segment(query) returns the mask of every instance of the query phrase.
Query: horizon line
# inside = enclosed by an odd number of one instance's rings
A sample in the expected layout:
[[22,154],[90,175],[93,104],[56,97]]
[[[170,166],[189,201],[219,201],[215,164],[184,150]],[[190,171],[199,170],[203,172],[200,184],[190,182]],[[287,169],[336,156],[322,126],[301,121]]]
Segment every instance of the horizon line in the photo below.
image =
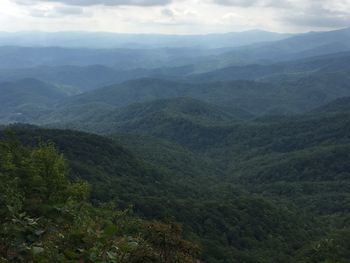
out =
[[342,27],[337,29],[327,30],[319,30],[303,31],[295,33],[287,32],[279,32],[266,30],[257,28],[253,29],[238,31],[217,32],[209,33],[189,34],[155,33],[141,33],[129,32],[131,33],[125,32],[105,31],[73,30],[52,31],[34,30],[27,30],[9,31],[1,30],[0,33],[12,34],[29,33],[55,34],[63,33],[67,34],[72,33],[77,33],[100,34],[123,35],[128,35],[153,36],[151,35],[158,36],[200,36],[217,35],[234,34],[254,32],[261,32],[278,34],[285,35],[294,35],[312,33],[317,33],[337,31],[343,30],[350,29],[350,27]]

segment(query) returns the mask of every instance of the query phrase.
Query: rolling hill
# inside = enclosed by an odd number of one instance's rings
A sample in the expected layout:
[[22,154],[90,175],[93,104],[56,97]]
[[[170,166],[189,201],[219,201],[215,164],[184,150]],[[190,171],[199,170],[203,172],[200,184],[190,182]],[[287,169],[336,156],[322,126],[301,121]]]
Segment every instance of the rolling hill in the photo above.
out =
[[[222,182],[228,182],[239,185],[255,194],[260,194],[267,197],[291,201],[300,208],[306,209],[324,217],[336,215],[333,219],[340,224],[346,219],[349,212],[349,170],[350,118],[348,113],[313,113],[313,114],[290,117],[282,117],[264,118],[242,122],[229,122],[225,125],[210,127],[173,119],[161,120],[156,124],[145,118],[132,128],[126,124],[126,128],[120,127],[119,131],[128,132],[118,141],[131,150],[136,154],[153,163],[171,170],[176,166],[178,155],[185,150],[193,156],[198,156],[203,160],[207,159],[218,170],[208,169],[208,174],[215,174],[221,178]],[[171,145],[179,145],[177,150],[174,146],[169,149],[165,144],[166,140]],[[175,156],[172,163],[166,156]],[[151,135],[157,139],[145,136]],[[196,168],[202,174],[207,174]],[[148,144],[142,141],[149,140]],[[190,160],[196,162],[192,157]]]
[[81,105],[91,103],[103,103],[112,105],[116,107],[124,107],[134,103],[152,102],[153,100],[186,97],[197,99],[230,110],[240,109],[254,115],[261,115],[278,110],[278,112],[295,113],[306,112],[338,98],[350,95],[349,76],[344,72],[337,72],[333,73],[318,73],[295,80],[283,80],[272,83],[266,82],[249,81],[245,80],[221,82],[189,83],[169,80],[148,78],[134,80],[102,88],[80,95],[70,98],[61,105],[63,107],[71,105]]
[[249,113],[239,109],[229,110],[194,99],[182,97],[177,98],[156,100],[149,102],[131,104],[125,107],[116,107],[112,105],[99,102],[93,103],[81,104],[77,106],[70,104],[68,106],[58,107],[49,114],[42,117],[38,122],[52,126],[76,128],[99,133],[112,133],[118,131],[123,131],[132,130],[136,127],[147,130],[153,129],[159,125],[164,125],[169,122],[176,121],[182,121],[196,125],[202,125],[206,126],[221,125],[231,122],[252,117]]
[[65,87],[59,87],[34,79],[23,79],[13,82],[6,82],[0,83],[0,89],[1,95],[0,102],[1,106],[0,111],[0,118],[2,123],[21,121],[22,122],[29,122],[36,118],[54,104],[69,96],[71,90],[66,90]]
[[[286,262],[292,262],[293,258],[290,254],[294,254],[299,249],[310,242],[310,236],[318,237],[318,230],[309,230],[310,225],[321,227],[318,222],[301,213],[287,204],[278,204],[271,200],[247,195],[233,185],[229,186],[214,177],[204,177],[200,176],[190,177],[174,173],[164,174],[136,159],[132,155],[109,139],[94,135],[74,131],[62,130],[46,130],[31,126],[13,126],[9,128],[24,145],[34,146],[41,140],[54,142],[59,150],[64,153],[72,169],[71,176],[88,180],[93,185],[93,200],[112,200],[121,206],[133,205],[136,212],[145,218],[169,220],[174,219],[183,224],[185,237],[200,244],[204,248],[203,259],[209,262],[226,258],[242,260],[255,260],[259,258],[268,258],[274,262],[278,262],[282,259]],[[0,135],[3,139],[7,132],[1,131]],[[274,252],[278,243],[279,253]],[[188,211],[196,211],[195,215]],[[237,229],[237,221],[241,227]],[[224,227],[225,236],[221,232]]]

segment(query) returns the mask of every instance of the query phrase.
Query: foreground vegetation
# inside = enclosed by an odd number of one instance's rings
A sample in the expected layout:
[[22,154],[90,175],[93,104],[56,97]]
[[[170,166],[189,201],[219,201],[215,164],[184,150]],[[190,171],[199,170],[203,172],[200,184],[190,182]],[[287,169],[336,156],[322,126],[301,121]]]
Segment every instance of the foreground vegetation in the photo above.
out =
[[14,141],[8,142],[2,141],[0,145],[0,200],[1,204],[0,215],[0,256],[1,262],[141,262],[194,262],[198,251],[197,247],[181,238],[181,227],[176,224],[165,224],[154,221],[145,221],[135,216],[128,210],[116,210],[112,204],[104,204],[92,205],[88,200],[90,186],[85,182],[80,180],[72,182],[67,179],[68,169],[64,157],[58,153],[52,144],[42,144],[36,148],[27,148]]

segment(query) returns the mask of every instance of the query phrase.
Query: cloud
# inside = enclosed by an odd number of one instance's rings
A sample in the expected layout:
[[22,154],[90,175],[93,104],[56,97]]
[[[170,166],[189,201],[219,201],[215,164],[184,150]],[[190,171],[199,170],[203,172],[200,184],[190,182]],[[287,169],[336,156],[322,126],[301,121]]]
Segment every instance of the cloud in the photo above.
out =
[[348,27],[350,24],[350,0],[343,0],[334,1],[326,0],[313,0],[304,5],[296,6],[292,12],[286,12],[284,16],[281,20],[286,23],[289,23],[297,26],[304,27],[325,28]]
[[286,0],[212,0],[213,3],[226,6],[246,7],[251,7],[255,6],[262,7],[266,7],[285,8],[290,7],[291,5],[290,1]]
[[[336,0],[338,1],[330,0],[211,0],[211,2],[220,5],[231,7],[240,7],[245,8],[248,10],[255,7],[266,8],[270,10],[275,10],[275,15],[274,19],[288,26],[312,28],[328,28],[345,27],[350,25],[350,0]],[[229,20],[235,20],[237,17],[236,13],[232,13],[225,14],[224,19]]]
[[169,4],[173,1],[171,0],[12,0],[15,2],[22,5],[33,5],[41,3],[61,3],[66,5],[75,6],[91,6],[95,5],[116,6],[150,6],[165,5]]
[[260,1],[257,0],[214,0],[214,3],[221,5],[232,6],[238,6],[247,7],[255,5]]
[[196,11],[189,8],[182,9],[170,8],[165,8],[161,10],[160,11],[160,16],[154,19],[150,19],[147,23],[155,23],[161,25],[192,25],[197,23],[197,15],[198,15]]
[[161,12],[162,15],[168,17],[173,17],[175,16],[175,12],[173,10],[169,9],[163,9]]
[[[312,30],[318,31],[345,27],[350,25],[350,0],[0,0],[0,30],[10,31],[17,30],[30,30],[55,31],[68,30],[111,31],[129,33],[158,33],[189,34],[238,31],[249,30],[258,28],[269,31],[284,32],[306,32]],[[37,17],[48,18],[45,22]]]
[[85,15],[84,10],[84,9],[80,7],[66,6],[58,6],[56,7],[37,7],[29,8],[28,11],[29,15],[33,17],[50,18],[56,18],[68,16],[78,16]]
[[282,21],[293,24],[299,26],[318,27],[323,28],[330,27],[328,28],[339,27],[348,27],[350,24],[350,14],[342,11],[338,11],[330,10],[323,8],[315,8],[313,9],[307,10],[303,12],[297,13],[291,14],[293,15],[288,15],[282,19]]

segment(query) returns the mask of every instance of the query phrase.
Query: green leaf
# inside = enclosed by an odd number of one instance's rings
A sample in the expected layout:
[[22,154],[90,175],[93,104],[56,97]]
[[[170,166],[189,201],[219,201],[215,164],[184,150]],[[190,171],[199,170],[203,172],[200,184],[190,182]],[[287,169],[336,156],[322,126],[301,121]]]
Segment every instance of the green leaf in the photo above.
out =
[[117,226],[116,226],[112,224],[108,225],[104,230],[104,233],[105,237],[110,237],[116,234],[118,230]]

